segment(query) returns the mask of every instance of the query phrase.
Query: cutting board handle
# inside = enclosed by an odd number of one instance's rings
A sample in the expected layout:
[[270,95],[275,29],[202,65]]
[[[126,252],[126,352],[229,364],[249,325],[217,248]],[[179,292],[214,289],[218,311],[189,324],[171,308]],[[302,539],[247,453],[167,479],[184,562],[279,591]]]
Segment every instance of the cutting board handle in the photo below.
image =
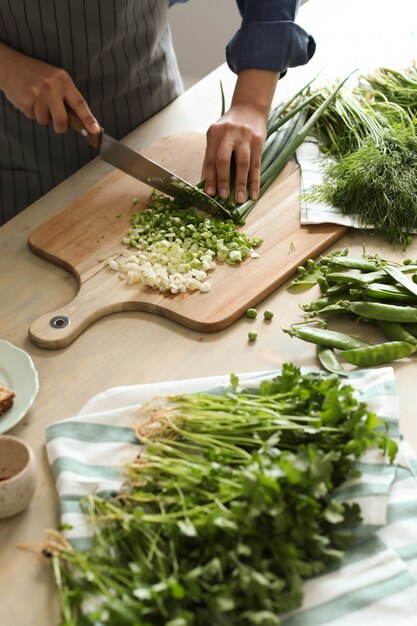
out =
[[[173,320],[196,330],[216,331],[224,326],[223,319],[203,324],[189,312],[183,311],[180,303],[178,310],[168,310],[167,305],[170,301],[170,295],[165,295],[150,288],[137,287],[130,285],[118,278],[114,271],[103,266],[99,271],[91,276],[82,284],[75,298],[66,305],[56,310],[42,316],[33,322],[29,329],[29,336],[32,342],[42,348],[51,349],[64,348],[74,341],[83,331],[96,321],[107,315],[117,312],[134,310],[157,314]],[[226,322],[231,323],[244,312],[239,310],[226,317]],[[187,299],[198,294],[183,294]]]
[[[142,311],[159,315],[200,332],[215,332],[223,328],[242,316],[247,307],[247,301],[242,302],[240,306],[231,310],[221,308],[213,312],[211,319],[207,319],[205,294],[191,293],[174,295],[157,292],[151,288],[135,287],[119,279],[115,272],[103,266],[99,271],[92,275],[82,284],[75,298],[66,305],[36,319],[29,328],[29,336],[32,342],[42,348],[49,349],[59,349],[68,346],[87,328],[96,321],[107,315],[122,311]],[[194,312],[194,306],[187,307],[186,302],[203,303],[203,307]],[[169,305],[176,304],[171,310]]]
[[[33,343],[43,348],[50,349],[64,348],[71,343],[88,327],[97,320],[112,313],[133,308],[142,309],[140,302],[131,303],[126,296],[126,286],[114,276],[114,273],[105,268],[92,276],[80,286],[79,291],[73,300],[66,305],[56,310],[42,316],[33,322],[29,329],[29,336]],[[130,291],[131,296],[138,295]]]

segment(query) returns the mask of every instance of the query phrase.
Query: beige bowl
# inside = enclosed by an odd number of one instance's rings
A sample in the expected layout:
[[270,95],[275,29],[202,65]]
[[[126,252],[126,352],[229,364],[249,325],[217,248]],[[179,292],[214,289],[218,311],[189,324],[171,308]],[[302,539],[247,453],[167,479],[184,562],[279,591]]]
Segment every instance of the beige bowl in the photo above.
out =
[[29,504],[35,492],[36,478],[36,463],[34,454],[32,450],[25,442],[18,438],[3,434],[0,438],[0,519],[10,517],[19,513],[25,509]]

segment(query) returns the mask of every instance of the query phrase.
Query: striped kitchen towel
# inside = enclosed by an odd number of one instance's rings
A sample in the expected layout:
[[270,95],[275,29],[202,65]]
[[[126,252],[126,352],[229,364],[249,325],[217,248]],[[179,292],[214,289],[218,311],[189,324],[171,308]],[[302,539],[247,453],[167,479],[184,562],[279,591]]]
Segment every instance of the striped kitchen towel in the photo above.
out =
[[[399,431],[399,410],[395,380],[392,367],[354,371],[347,380],[371,409],[387,420],[390,436],[399,439],[400,450],[395,464],[390,465],[377,449],[368,451],[357,466],[363,474],[360,478],[345,483],[338,491],[340,498],[360,503],[363,519],[360,541],[348,551],[342,563],[325,574],[306,581],[303,607],[282,618],[284,626],[404,626],[417,626],[417,457],[401,438]],[[91,529],[80,505],[82,497],[91,493],[103,495],[117,493],[122,485],[124,464],[135,458],[140,449],[133,431],[136,410],[139,405],[159,395],[208,391],[219,394],[229,383],[229,375],[113,388],[92,398],[77,415],[50,426],[46,431],[47,453],[59,496],[62,523],[71,527],[65,535],[77,550],[88,547]],[[273,378],[280,372],[274,371],[239,374],[241,385],[255,388],[260,381]]]

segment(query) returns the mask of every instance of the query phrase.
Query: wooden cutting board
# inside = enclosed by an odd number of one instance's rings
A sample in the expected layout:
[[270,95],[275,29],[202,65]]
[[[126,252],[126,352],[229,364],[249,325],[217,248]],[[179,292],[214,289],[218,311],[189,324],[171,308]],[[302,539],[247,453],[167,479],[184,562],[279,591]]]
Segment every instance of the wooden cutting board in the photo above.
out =
[[[330,224],[301,227],[299,221],[300,197],[300,177],[298,165],[291,163],[284,170],[252,212],[243,228],[246,235],[264,238],[264,242],[257,250],[260,258],[248,258],[240,266],[218,265],[210,277],[212,287],[210,293],[163,294],[148,287],[126,284],[106,264],[107,257],[117,258],[125,247],[121,241],[130,226],[130,217],[132,213],[144,208],[149,200],[151,189],[135,179],[117,170],[105,176],[100,182],[42,225],[29,236],[29,245],[32,251],[50,261],[64,267],[78,278],[80,288],[75,298],[65,306],[39,318],[31,326],[28,334],[34,343],[44,348],[56,349],[68,345],[86,328],[96,320],[110,313],[135,309],[154,313],[171,319],[196,331],[218,331],[228,326],[241,316],[249,306],[254,306],[290,277],[298,266],[310,257],[314,257],[346,232],[346,227]],[[205,136],[200,134],[182,134],[165,137],[142,152],[187,180],[197,182],[200,178],[205,145]]]

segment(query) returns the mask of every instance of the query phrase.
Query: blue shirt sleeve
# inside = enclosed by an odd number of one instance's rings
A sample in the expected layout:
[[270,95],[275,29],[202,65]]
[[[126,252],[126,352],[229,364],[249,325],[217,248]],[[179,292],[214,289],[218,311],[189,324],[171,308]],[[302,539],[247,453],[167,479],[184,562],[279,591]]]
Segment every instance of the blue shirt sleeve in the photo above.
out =
[[280,72],[282,77],[289,67],[295,67],[308,63],[315,51],[315,42],[313,38],[294,22],[299,5],[299,0],[236,0],[242,17],[242,24],[239,30],[229,42],[226,49],[227,62],[231,70],[236,73],[244,69],[262,69]]
[[[315,52],[315,42],[312,36],[294,22],[299,6],[299,0],[236,0],[242,19],[241,27],[226,46],[226,60],[231,70],[236,73],[246,69],[263,69],[278,72],[283,76],[288,68],[307,64]],[[188,0],[169,0],[170,5],[186,2]]]

